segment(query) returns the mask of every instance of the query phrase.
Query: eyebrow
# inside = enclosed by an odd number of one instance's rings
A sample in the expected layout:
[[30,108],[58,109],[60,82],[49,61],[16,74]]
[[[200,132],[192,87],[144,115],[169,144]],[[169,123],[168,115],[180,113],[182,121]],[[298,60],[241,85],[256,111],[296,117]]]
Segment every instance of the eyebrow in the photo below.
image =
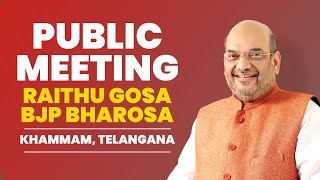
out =
[[238,52],[235,50],[227,50],[227,52]]
[[[256,51],[263,51],[263,49],[259,48],[253,48],[249,50],[249,52]],[[232,50],[228,49],[227,52],[239,52],[235,50]]]

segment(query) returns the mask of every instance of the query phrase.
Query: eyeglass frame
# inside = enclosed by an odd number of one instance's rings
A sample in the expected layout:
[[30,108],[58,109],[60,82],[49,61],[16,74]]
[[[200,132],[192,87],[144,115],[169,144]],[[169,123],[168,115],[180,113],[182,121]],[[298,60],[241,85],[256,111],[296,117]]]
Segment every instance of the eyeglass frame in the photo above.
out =
[[[238,60],[242,57],[244,57],[249,60],[259,61],[264,59],[264,56],[269,55],[272,55],[276,53],[278,51],[276,50],[272,53],[261,53],[255,52],[257,53],[253,52],[242,53],[232,52],[226,52],[224,53],[225,57],[226,60],[230,61],[234,61]],[[237,59],[233,60],[231,60],[227,59],[227,55],[230,53],[236,53],[240,56]],[[249,54],[251,54],[252,53],[259,54],[263,56],[261,59],[255,59],[249,56]],[[271,56],[270,57],[271,60]]]

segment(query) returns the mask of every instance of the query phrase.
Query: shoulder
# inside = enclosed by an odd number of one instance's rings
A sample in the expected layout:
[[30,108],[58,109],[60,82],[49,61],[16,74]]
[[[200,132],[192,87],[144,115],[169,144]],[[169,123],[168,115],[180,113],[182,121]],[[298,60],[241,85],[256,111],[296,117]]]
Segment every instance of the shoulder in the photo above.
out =
[[282,90],[280,89],[279,93],[275,96],[276,100],[281,104],[285,103],[286,104],[293,104],[291,105],[306,107],[310,101],[314,102],[315,104],[320,105],[320,104],[316,96],[310,94],[299,92],[295,92]]
[[313,97],[315,97],[316,100],[317,98],[313,95],[305,93],[299,92],[288,91],[280,89],[278,94],[277,92],[277,96],[279,97],[284,98],[291,100],[301,100],[308,101]]
[[289,91],[281,89],[279,91],[280,96],[281,95],[291,96],[294,97],[310,97],[310,99],[313,95],[305,93],[292,91]]
[[227,107],[230,103],[230,98],[232,97],[228,97],[228,98],[221,99],[213,102],[200,108],[199,113],[203,113],[211,111],[219,110],[219,109]]

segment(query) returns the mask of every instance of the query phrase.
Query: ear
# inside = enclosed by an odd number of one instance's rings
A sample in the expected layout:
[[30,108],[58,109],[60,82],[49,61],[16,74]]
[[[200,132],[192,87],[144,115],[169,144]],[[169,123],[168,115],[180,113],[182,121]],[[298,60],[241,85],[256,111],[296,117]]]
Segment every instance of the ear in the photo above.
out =
[[273,56],[272,61],[273,61],[272,64],[273,64],[276,75],[278,75],[280,71],[281,59],[281,53],[278,51],[276,51]]

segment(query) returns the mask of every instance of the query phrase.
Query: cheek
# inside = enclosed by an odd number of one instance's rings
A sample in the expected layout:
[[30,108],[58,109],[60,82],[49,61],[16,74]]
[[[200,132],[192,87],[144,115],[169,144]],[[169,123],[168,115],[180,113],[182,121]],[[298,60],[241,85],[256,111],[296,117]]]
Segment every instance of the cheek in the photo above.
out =
[[230,70],[225,68],[224,70],[224,74],[225,78],[229,78],[232,77],[231,72]]
[[233,65],[224,64],[224,74],[226,77],[231,76],[233,70],[235,66]]
[[261,68],[257,68],[257,70],[259,73],[260,79],[270,79],[273,75],[275,72],[272,66],[268,65],[270,66],[265,66],[264,68],[260,67]]

